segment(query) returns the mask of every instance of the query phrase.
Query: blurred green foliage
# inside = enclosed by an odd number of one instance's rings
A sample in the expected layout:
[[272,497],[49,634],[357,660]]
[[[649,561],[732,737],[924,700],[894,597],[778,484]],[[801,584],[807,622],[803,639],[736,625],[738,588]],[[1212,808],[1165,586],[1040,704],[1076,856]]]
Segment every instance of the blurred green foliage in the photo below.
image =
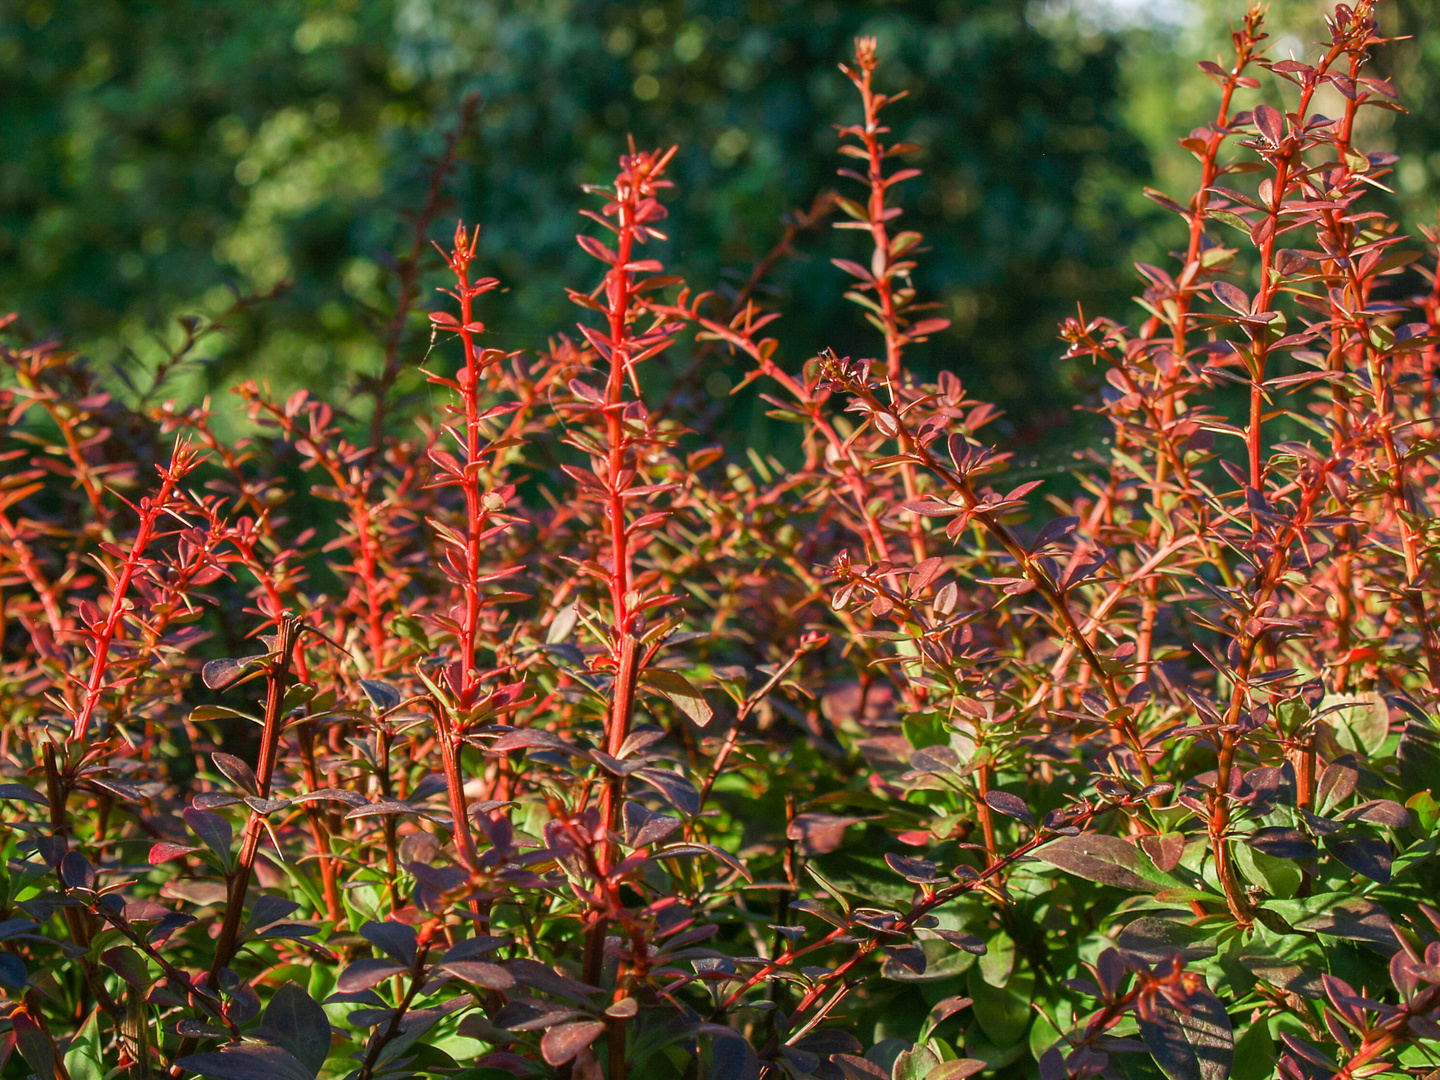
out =
[[[1121,53],[1123,121],[1147,145],[1154,170],[1154,186],[1185,201],[1193,191],[1196,175],[1194,157],[1178,146],[1178,139],[1197,125],[1213,121],[1218,99],[1214,82],[1195,66],[1198,59],[1225,60],[1234,52],[1228,35],[1245,8],[1240,0],[1164,0],[1177,22],[1161,33],[1130,32]],[[1374,53],[1373,74],[1391,79],[1406,113],[1367,109],[1360,113],[1366,145],[1392,150],[1402,157],[1390,182],[1395,190],[1391,208],[1412,232],[1419,224],[1435,224],[1440,206],[1440,0],[1386,0],[1377,8],[1384,33],[1400,40]],[[1275,58],[1313,59],[1321,50],[1317,42],[1330,39],[1322,20],[1330,6],[1314,0],[1270,0],[1268,24],[1275,29],[1266,54]],[[1145,232],[1134,257],[1162,265],[1169,246],[1181,236],[1179,221],[1170,217],[1171,232],[1162,227]],[[1294,85],[1262,71],[1259,98],[1248,94],[1237,105],[1243,109],[1262,99],[1278,107],[1294,98]],[[1097,26],[1084,27],[1071,6],[1051,7],[1051,21],[1066,23],[1073,33],[1098,32]],[[1324,86],[1317,97],[1319,113],[1339,116],[1343,106],[1338,92]]]
[[[908,227],[924,230],[930,247],[920,282],[955,321],[918,365],[951,367],[985,391],[1029,412],[1066,396],[1055,362],[1054,323],[1081,301],[1089,310],[1115,304],[1129,289],[1123,254],[1134,239],[1136,194],[1148,171],[1144,149],[1121,120],[1117,41],[1108,36],[1042,32],[1028,21],[1025,0],[920,0],[890,3],[813,0],[672,0],[644,5],[565,0],[274,0],[12,0],[0,9],[0,294],[37,332],[56,333],[106,360],[156,361],[155,331],[182,312],[225,308],[231,286],[247,294],[289,281],[285,294],[246,313],[187,389],[215,389],[244,373],[286,385],[339,386],[382,362],[364,309],[388,306],[387,260],[407,246],[402,212],[423,202],[427,165],[469,90],[486,102],[447,187],[452,202],[433,232],[448,232],[456,215],[485,223],[484,263],[510,290],[484,313],[498,345],[533,349],[574,322],[563,285],[588,285],[593,270],[574,244],[581,183],[606,180],[630,131],[641,144],[680,144],[668,258],[699,287],[744,276],[780,235],[782,213],[837,185],[834,123],[853,119],[853,96],[836,66],[860,32],[882,39],[882,84],[911,94],[891,112],[927,174],[904,193]],[[840,295],[845,278],[827,259],[861,252],[865,238],[825,229],[802,239],[803,258],[783,263],[769,281],[787,309],[788,341],[860,355],[874,349],[874,336]],[[416,360],[426,349],[422,318],[406,354]],[[738,370],[708,381],[720,393]]]
[[[837,185],[834,123],[853,119],[854,103],[837,68],[855,34],[877,34],[886,60],[880,83],[910,95],[890,112],[926,174],[905,190],[906,224],[928,236],[919,284],[955,322],[914,357],[919,370],[947,366],[1010,410],[1017,429],[1041,427],[1086,375],[1058,367],[1054,324],[1076,306],[1118,314],[1132,289],[1131,258],[1162,261],[1172,238],[1139,189],[1149,181],[1184,198],[1193,170],[1173,141],[1214,109],[1194,59],[1220,51],[1239,5],[1223,0],[1121,5],[1121,0],[667,0],[650,3],[537,0],[8,0],[0,4],[0,298],[37,333],[56,334],[106,361],[153,366],[175,317],[288,283],[282,294],[243,313],[180,390],[214,391],[242,376],[342,390],[383,362],[374,329],[393,302],[392,259],[408,246],[404,212],[423,204],[429,164],[471,90],[486,102],[445,189],[451,201],[431,232],[445,234],[457,215],[484,223],[484,263],[509,289],[484,312],[496,345],[533,349],[574,322],[564,285],[588,285],[592,269],[573,243],[582,183],[606,180],[629,132],[642,144],[680,144],[668,258],[699,288],[734,282],[779,238],[782,213]],[[1386,57],[1413,111],[1393,121],[1392,141],[1410,153],[1396,174],[1409,221],[1434,215],[1440,49],[1436,0],[1400,0],[1385,7],[1396,31],[1421,34]],[[827,260],[861,252],[865,238],[824,228],[801,239],[802,257],[782,263],[767,282],[786,312],[789,346],[868,355],[875,339],[842,295],[843,276]],[[1319,16],[1314,0],[1282,0],[1275,25],[1303,26]],[[426,352],[424,318],[415,318],[404,354],[413,362]],[[721,396],[740,369],[712,372],[706,390]],[[1303,54],[1314,34],[1275,46]],[[757,415],[744,405],[732,421],[751,424]]]

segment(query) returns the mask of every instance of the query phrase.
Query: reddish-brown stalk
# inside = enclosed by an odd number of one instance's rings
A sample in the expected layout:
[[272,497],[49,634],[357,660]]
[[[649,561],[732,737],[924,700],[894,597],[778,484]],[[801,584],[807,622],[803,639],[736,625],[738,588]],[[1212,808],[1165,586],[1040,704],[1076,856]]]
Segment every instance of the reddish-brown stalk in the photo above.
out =
[[[276,766],[283,721],[281,709],[290,679],[290,669],[301,627],[298,619],[287,617],[280,622],[267,662],[266,689],[259,754],[254,771],[258,799],[263,803],[269,800]],[[216,941],[208,982],[211,987],[216,986],[220,970],[230,965],[238,946],[237,937],[244,917],[245,903],[261,838],[265,833],[267,813],[253,807],[246,821],[234,867],[227,875],[227,893],[225,913]]]
[[1351,14],[1350,23],[1335,35],[1330,48],[1314,66],[1314,76],[1302,80],[1300,99],[1295,110],[1287,116],[1264,104],[1257,106],[1254,119],[1259,134],[1253,144],[1275,173],[1260,184],[1259,195],[1263,216],[1250,232],[1260,251],[1259,290],[1250,307],[1262,327],[1252,335],[1253,346],[1248,362],[1251,377],[1249,412],[1246,430],[1250,488],[1262,491],[1263,477],[1261,460],[1267,359],[1272,346],[1281,336],[1269,332],[1281,278],[1274,265],[1277,237],[1304,224],[1303,215],[1282,224],[1281,215],[1294,209],[1286,205],[1287,197],[1302,183],[1305,171],[1303,156],[1307,143],[1315,141],[1309,130],[1309,105],[1321,79],[1337,59],[1356,47],[1355,36],[1367,43],[1372,33],[1374,0],[1360,0]]
[[479,473],[485,461],[480,403],[482,371],[504,357],[498,350],[481,349],[476,338],[485,330],[474,313],[475,299],[500,285],[495,277],[470,281],[470,267],[476,254],[480,233],[479,227],[467,233],[462,223],[457,229],[452,248],[443,253],[456,280],[455,288],[443,290],[460,304],[460,318],[446,314],[432,315],[432,321],[438,328],[451,330],[459,336],[463,349],[463,365],[453,383],[461,399],[464,424],[463,432],[450,431],[466,454],[460,468],[449,467],[447,479],[462,489],[465,514],[463,563],[455,567],[459,571],[464,607],[453,614],[458,630],[458,655],[450,676],[450,687],[462,709],[474,706],[480,685],[480,672],[476,669],[481,610],[485,599],[482,587],[486,578],[482,545],[497,532],[491,518],[505,507],[502,494],[480,491]]
[[90,721],[108,684],[110,651],[132,610],[129,594],[131,584],[145,559],[147,549],[162,518],[174,512],[173,499],[180,482],[198,465],[198,458],[184,439],[176,442],[168,465],[160,470],[160,486],[154,495],[142,498],[138,506],[139,526],[118,568],[114,571],[109,596],[109,606],[102,621],[89,623],[85,631],[92,657],[90,670],[79,706],[74,716],[67,742],[81,742],[87,737]]
[[[826,191],[816,196],[808,210],[794,209],[784,217],[785,226],[780,237],[766,254],[755,263],[746,279],[729,299],[729,306],[723,321],[734,319],[750,308],[753,296],[782,260],[796,256],[795,242],[804,233],[818,229],[831,217],[837,207],[838,195],[832,191]],[[711,338],[695,349],[685,369],[673,381],[656,413],[668,414],[673,411],[685,391],[692,389],[699,375],[713,358],[719,340]]]
[[[484,676],[477,666],[486,583],[508,576],[512,571],[487,568],[485,544],[509,527],[499,515],[506,505],[503,490],[481,491],[486,459],[492,444],[486,442],[483,425],[489,416],[481,410],[482,376],[506,356],[502,351],[481,348],[477,339],[485,330],[474,309],[477,298],[499,286],[497,278],[470,279],[480,236],[479,228],[469,231],[459,222],[450,250],[440,249],[455,279],[455,287],[442,290],[459,304],[459,318],[447,312],[431,313],[431,321],[438,330],[456,333],[462,344],[463,364],[453,380],[430,374],[429,382],[450,388],[461,399],[457,411],[464,427],[444,427],[463,454],[463,460],[433,446],[429,456],[439,471],[438,485],[460,488],[464,519],[460,530],[433,520],[430,524],[444,544],[444,570],[458,593],[457,601],[438,623],[456,636],[456,650],[446,674],[447,697],[432,691],[429,701],[434,709],[456,845],[463,865],[473,874],[478,864],[478,854],[470,826],[461,753],[467,718],[484,699]],[[472,899],[472,912],[480,915],[484,907]]]
[[[645,530],[659,521],[631,523],[626,502],[653,494],[640,480],[638,450],[652,439],[648,415],[640,398],[635,366],[669,346],[675,327],[659,320],[647,331],[637,334],[635,324],[643,312],[638,293],[649,284],[636,276],[661,270],[658,260],[639,258],[635,246],[664,236],[656,226],[666,216],[657,194],[672,185],[663,175],[676,150],[637,152],[632,144],[610,189],[586,188],[607,200],[602,213],[584,212],[614,236],[614,249],[585,235],[578,237],[581,247],[608,266],[596,298],[571,295],[578,302],[601,311],[607,323],[604,334],[582,324],[581,331],[609,364],[599,404],[604,442],[591,453],[607,534],[605,574],[610,606],[606,662],[612,676],[609,706],[604,728],[605,753],[619,760],[630,734],[638,681],[659,643],[644,647],[646,612],[668,599],[638,589],[633,568],[634,552]],[[599,807],[602,833],[596,859],[598,883],[608,882],[616,857],[610,837],[619,827],[624,777],[608,772],[602,783]],[[617,880],[609,886],[613,894],[590,913],[582,962],[582,980],[597,985],[604,957],[608,911],[619,907]],[[626,1018],[616,1017],[607,1021],[611,1077],[624,1077]],[[637,400],[628,399],[627,388],[633,390]]]
[[[1236,638],[1240,658],[1231,672],[1226,672],[1233,689],[1220,739],[1215,786],[1208,796],[1208,829],[1218,877],[1224,889],[1227,905],[1237,921],[1247,926],[1253,921],[1254,908],[1246,895],[1233,862],[1229,829],[1232,811],[1231,774],[1241,740],[1239,723],[1242,710],[1249,701],[1252,672],[1263,640],[1269,629],[1262,620],[1289,566],[1294,546],[1303,541],[1319,499],[1328,492],[1327,478],[1339,464],[1338,457],[1311,461],[1294,513],[1275,540],[1271,556],[1258,568],[1250,603],[1249,618],[1241,621],[1243,628]],[[1251,629],[1252,619],[1260,624]]]
[[[1184,375],[1190,314],[1195,299],[1204,287],[1206,267],[1204,257],[1205,225],[1215,183],[1225,170],[1218,157],[1231,132],[1231,104],[1237,88],[1258,88],[1259,81],[1245,73],[1266,35],[1262,31],[1263,9],[1254,5],[1247,11],[1242,28],[1231,33],[1235,56],[1228,72],[1207,61],[1200,67],[1218,83],[1221,92],[1215,118],[1197,147],[1194,132],[1185,143],[1201,164],[1200,178],[1187,210],[1188,239],[1184,266],[1176,282],[1165,275],[1161,306],[1141,330],[1144,338],[1158,332],[1162,325],[1169,329],[1170,363],[1168,371],[1158,363],[1149,404],[1155,432],[1163,441],[1166,452],[1155,461],[1154,501],[1158,511],[1168,468],[1174,470],[1176,480],[1186,492],[1193,490],[1186,458],[1171,435],[1183,391],[1179,384]],[[1153,654],[1154,625],[1161,608],[1157,600],[1159,578],[1147,574],[1143,580],[1143,609],[1137,636],[1136,669],[1148,672]],[[1162,518],[1157,514],[1150,528],[1151,545],[1159,542]],[[1147,194],[1165,206],[1172,200],[1147,189]],[[1222,557],[1211,560],[1228,576],[1228,566]],[[1203,523],[1208,517],[1208,508],[1196,507]]]
[[906,418],[887,402],[883,401],[847,361],[831,359],[825,366],[826,378],[865,404],[872,416],[884,417],[883,428],[896,439],[907,458],[936,476],[961,499],[957,506],[947,507],[945,512],[962,512],[981,524],[1004,549],[1027,580],[1049,605],[1065,638],[1076,648],[1102,686],[1110,711],[1106,719],[1135,753],[1139,772],[1145,785],[1153,783],[1153,772],[1120,687],[1080,627],[1061,588],[1000,517],[993,501],[982,500],[966,475],[944,466],[910,429]]
[[757,367],[740,385],[764,376],[780,384],[804,412],[814,431],[822,437],[824,460],[840,470],[845,487],[853,502],[856,519],[860,524],[856,530],[869,547],[873,562],[891,562],[891,551],[878,517],[870,507],[870,497],[857,449],[839,434],[824,412],[825,393],[817,390],[814,379],[800,380],[786,372],[774,359],[777,343],[774,338],[756,339],[760,330],[778,316],[773,313],[763,315],[751,304],[726,323],[701,315],[705,294],[692,299],[683,293],[675,304],[647,303],[647,307],[658,314],[693,322],[706,338],[720,341],[754,360]]
[[[933,317],[914,322],[913,313],[934,305],[917,305],[909,276],[916,263],[905,255],[917,249],[924,238],[913,230],[891,237],[889,223],[898,219],[902,209],[889,198],[891,187],[921,175],[919,168],[905,168],[887,176],[883,167],[886,159],[920,150],[918,146],[904,143],[884,144],[880,138],[891,130],[880,122],[880,110],[906,96],[904,91],[893,95],[877,94],[872,83],[877,61],[875,38],[855,39],[856,68],[840,67],[860,93],[863,117],[861,124],[842,128],[840,134],[860,143],[842,145],[839,152],[865,161],[866,171],[863,176],[849,169],[838,170],[841,176],[857,180],[868,187],[868,197],[863,208],[841,198],[839,205],[852,220],[835,224],[838,229],[868,229],[872,245],[869,271],[845,260],[832,260],[860,280],[858,288],[847,296],[868,310],[866,317],[881,333],[885,344],[885,374],[892,386],[904,382],[903,353],[906,343],[923,341],[951,325],[947,318]],[[929,556],[922,521],[912,517],[908,529],[912,560],[917,566]],[[906,463],[900,468],[906,501],[916,499],[918,492],[913,465]]]

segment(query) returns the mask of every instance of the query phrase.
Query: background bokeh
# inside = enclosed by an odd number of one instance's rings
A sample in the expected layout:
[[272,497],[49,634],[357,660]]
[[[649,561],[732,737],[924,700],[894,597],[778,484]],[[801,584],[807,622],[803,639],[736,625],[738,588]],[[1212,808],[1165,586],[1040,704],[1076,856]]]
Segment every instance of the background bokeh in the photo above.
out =
[[[860,32],[882,40],[882,85],[910,93],[889,115],[926,173],[905,192],[906,222],[928,236],[919,283],[954,321],[914,357],[917,369],[950,368],[1009,410],[1012,433],[1043,432],[1081,393],[1089,374],[1059,367],[1053,326],[1076,307],[1119,314],[1132,290],[1132,260],[1163,261],[1173,223],[1141,194],[1146,183],[1184,196],[1191,173],[1174,140],[1213,110],[1208,81],[1193,63],[1222,49],[1239,0],[663,0],[653,3],[537,0],[0,0],[0,308],[21,312],[27,333],[57,336],[121,371],[153,365],[175,339],[177,316],[224,310],[233,296],[287,286],[208,343],[177,386],[184,395],[220,391],[242,376],[329,390],[343,404],[356,378],[382,364],[374,324],[393,302],[392,260],[407,246],[405,212],[423,203],[428,165],[469,91],[485,97],[473,134],[462,142],[437,236],[459,215],[485,223],[483,263],[509,290],[485,312],[497,345],[533,349],[574,322],[563,286],[589,284],[595,267],[574,245],[582,183],[605,180],[629,132],[642,144],[680,144],[667,257],[699,287],[742,278],[780,234],[782,213],[837,184],[834,125],[854,118],[854,97],[836,66]],[[1440,164],[1440,0],[1386,0],[1383,15],[1395,33],[1415,36],[1380,57],[1412,110],[1407,117],[1369,110],[1403,158],[1395,191],[1411,224],[1433,218]],[[786,314],[785,350],[793,362],[822,345],[859,356],[875,346],[828,258],[860,251],[864,237],[825,229],[801,238],[802,257],[783,263],[767,282]],[[1314,52],[1319,4],[1285,0],[1272,4],[1276,54]],[[759,402],[732,404],[724,422],[755,428]],[[718,364],[703,386],[716,397],[743,373]],[[419,359],[428,343],[421,315],[406,342],[406,357]]]

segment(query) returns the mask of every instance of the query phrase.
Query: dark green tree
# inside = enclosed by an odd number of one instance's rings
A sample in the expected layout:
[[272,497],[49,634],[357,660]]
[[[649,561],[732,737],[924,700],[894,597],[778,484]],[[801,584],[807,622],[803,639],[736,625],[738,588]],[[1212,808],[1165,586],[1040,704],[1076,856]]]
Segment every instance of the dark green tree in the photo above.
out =
[[[941,298],[954,327],[931,342],[921,365],[949,367],[1017,411],[1019,424],[1067,396],[1053,326],[1079,302],[1094,310],[1125,295],[1134,190],[1147,171],[1145,151],[1119,118],[1116,42],[1046,34],[1027,21],[1024,0],[916,0],[908,3],[715,0],[616,5],[585,0],[285,0],[264,4],[224,0],[35,0],[0,8],[0,292],[36,332],[58,332],[104,359],[156,363],[155,331],[186,311],[223,309],[231,287],[246,295],[289,283],[283,295],[252,308],[209,347],[214,361],[194,377],[193,390],[215,389],[243,373],[292,384],[350,380],[384,363],[365,307],[383,312],[394,303],[387,264],[408,247],[402,211],[424,204],[428,157],[437,154],[467,92],[479,92],[485,104],[445,186],[451,202],[432,232],[445,232],[457,214],[484,224],[484,261],[510,291],[485,313],[499,343],[530,349],[573,319],[559,281],[585,261],[574,245],[581,183],[605,176],[631,132],[640,144],[680,144],[669,253],[698,286],[741,277],[780,237],[782,213],[837,185],[834,124],[854,118],[837,64],[858,32],[880,37],[886,86],[905,85],[911,98],[890,111],[927,175],[903,192],[905,211],[930,240],[921,291]],[[803,259],[783,262],[767,280],[793,323],[790,339],[862,356],[875,341],[852,307],[835,299],[843,276],[827,259],[859,251],[855,235],[822,229],[802,241]],[[405,351],[411,361],[425,351],[424,319],[415,320]],[[739,370],[709,381],[720,392]]]

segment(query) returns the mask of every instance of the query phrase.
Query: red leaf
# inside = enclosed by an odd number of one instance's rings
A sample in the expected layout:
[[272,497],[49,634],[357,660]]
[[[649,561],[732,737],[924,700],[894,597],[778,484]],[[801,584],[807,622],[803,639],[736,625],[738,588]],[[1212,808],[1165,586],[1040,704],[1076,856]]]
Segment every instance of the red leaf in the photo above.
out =
[[1262,103],[1254,111],[1254,121],[1258,130],[1272,146],[1279,146],[1284,139],[1285,133],[1285,121],[1283,115],[1272,106]]
[[610,265],[614,265],[618,260],[618,255],[612,250],[595,238],[580,234],[576,238],[580,247],[590,255]]
[[951,324],[951,320],[944,318],[933,318],[923,320],[915,324],[908,330],[907,334],[911,339],[918,340],[926,336],[940,332],[948,328]]
[[1245,292],[1233,284],[1223,281],[1215,281],[1212,286],[1212,290],[1217,300],[1238,313],[1245,315],[1250,314],[1250,300]]
[[869,270],[850,260],[833,258],[832,263],[839,268],[867,283],[873,282],[874,278]]
[[787,827],[786,834],[788,839],[799,841],[803,849],[810,854],[824,854],[836,850],[842,841],[845,829],[867,819],[819,813],[803,813],[796,816]]
[[558,1066],[571,1060],[583,1049],[591,1044],[605,1029],[604,1023],[597,1021],[580,1021],[552,1027],[542,1038],[540,1047],[543,1058],[549,1065]]
[[149,865],[156,866],[202,850],[201,848],[188,846],[162,841],[153,845],[148,854]]

